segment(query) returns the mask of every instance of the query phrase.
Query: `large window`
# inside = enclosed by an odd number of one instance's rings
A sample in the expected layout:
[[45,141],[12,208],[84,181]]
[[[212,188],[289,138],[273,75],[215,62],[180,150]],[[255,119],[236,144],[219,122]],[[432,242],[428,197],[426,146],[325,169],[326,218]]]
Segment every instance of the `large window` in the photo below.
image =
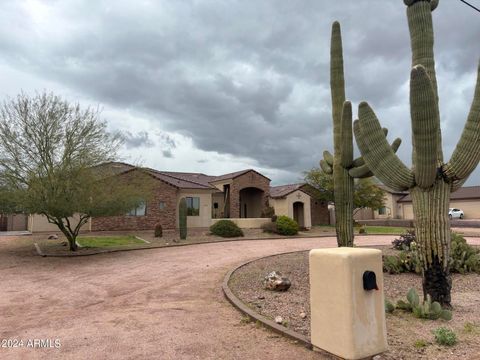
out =
[[199,216],[200,202],[200,198],[198,197],[186,197],[187,209],[187,216]]
[[127,213],[127,215],[132,216],[145,216],[146,212],[146,205],[145,201],[142,201],[137,207],[131,210]]
[[378,209],[378,214],[381,215],[385,215],[387,214],[387,210],[386,207],[382,207]]

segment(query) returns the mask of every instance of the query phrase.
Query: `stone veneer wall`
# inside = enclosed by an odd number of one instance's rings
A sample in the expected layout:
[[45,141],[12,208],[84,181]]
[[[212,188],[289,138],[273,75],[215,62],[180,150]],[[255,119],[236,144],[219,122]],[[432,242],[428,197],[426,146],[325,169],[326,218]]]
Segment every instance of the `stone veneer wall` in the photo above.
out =
[[[153,229],[157,223],[160,223],[164,229],[176,229],[176,215],[177,189],[159,180],[154,180],[154,186],[152,195],[150,199],[146,199],[146,216],[136,216],[124,215],[120,216],[98,217],[92,219],[92,231],[104,231],[127,230],[148,230]],[[161,211],[160,204],[163,200],[165,204],[165,208]]]
[[230,189],[230,218],[240,218],[240,191],[245,188],[254,187],[263,190],[262,201],[263,207],[267,207],[268,203],[270,184],[270,180],[264,177],[253,171],[250,171],[233,179]]

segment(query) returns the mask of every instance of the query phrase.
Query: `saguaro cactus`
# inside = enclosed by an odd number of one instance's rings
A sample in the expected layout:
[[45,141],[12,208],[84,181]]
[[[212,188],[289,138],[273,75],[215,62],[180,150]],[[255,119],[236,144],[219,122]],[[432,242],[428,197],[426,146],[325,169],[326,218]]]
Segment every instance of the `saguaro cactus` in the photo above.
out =
[[186,200],[187,199],[183,198],[180,200],[179,207],[179,223],[180,239],[184,240],[187,236],[187,205]]
[[354,131],[357,142],[366,164],[383,183],[395,190],[409,190],[412,197],[416,234],[423,265],[423,286],[424,296],[430,295],[433,300],[449,307],[451,300],[451,279],[449,271],[450,241],[450,228],[448,213],[450,193],[460,187],[477,165],[480,159],[480,83],[478,75],[474,98],[462,135],[449,162],[444,163],[441,142],[440,120],[433,48],[434,39],[431,12],[438,6],[438,1],[409,1],[405,0],[412,48],[412,66],[410,82],[410,100],[413,152],[413,165],[411,169],[407,168],[386,143],[378,119],[368,104],[364,102],[359,105],[359,120],[354,122]]
[[[332,111],[334,138],[334,155],[327,151],[323,153],[324,159],[320,161],[320,166],[325,173],[333,174],[336,227],[337,240],[338,246],[353,246],[354,237],[353,228],[353,210],[354,178],[365,178],[373,175],[361,157],[354,160],[353,155],[352,112],[352,106],[350,102],[345,100],[345,89],[341,30],[339,22],[334,22],[332,26],[330,58],[330,80],[332,104]],[[395,153],[401,142],[399,138],[392,143],[392,148]],[[388,130],[384,129],[385,137]]]

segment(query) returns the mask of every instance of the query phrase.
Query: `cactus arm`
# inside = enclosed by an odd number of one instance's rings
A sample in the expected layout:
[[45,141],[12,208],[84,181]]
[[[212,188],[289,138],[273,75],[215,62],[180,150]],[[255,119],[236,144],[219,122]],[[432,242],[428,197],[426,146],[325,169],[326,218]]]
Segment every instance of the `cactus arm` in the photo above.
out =
[[349,175],[354,178],[365,178],[370,177],[375,175],[370,171],[370,170],[366,164],[365,164],[358,167],[351,168],[349,171]]
[[[350,176],[356,178],[365,178],[374,176],[374,175],[370,170],[366,164],[364,162],[363,157],[360,157],[355,160],[361,159],[362,159],[363,164],[356,166],[355,167],[355,162],[354,160],[352,168],[349,171]],[[401,138],[397,138],[392,142],[391,146],[392,150],[396,153],[401,143]]]
[[327,174],[332,174],[333,172],[333,170],[331,166],[324,160],[320,160],[320,166],[323,171]]
[[452,193],[456,191],[461,188],[468,178],[465,178],[461,180],[454,180],[451,184],[451,191]]
[[[438,3],[423,1],[417,1],[409,5],[407,9],[407,16],[410,35],[412,54],[412,68],[418,65],[422,65],[426,70],[431,81],[436,100],[438,105],[438,93],[435,66],[434,51],[434,36],[432,18],[431,12],[437,7]],[[437,151],[437,160],[442,163],[443,160],[442,143],[440,126],[438,127],[437,134],[437,140],[438,144]]]
[[359,157],[353,160],[352,167],[352,168],[359,167],[365,164],[365,162],[362,156]]
[[343,105],[342,114],[341,134],[341,138],[343,143],[341,155],[341,159],[340,159],[342,167],[348,168],[352,165],[353,159],[353,146],[352,123],[352,105],[350,101],[345,101]]
[[437,135],[440,122],[436,97],[432,85],[425,68],[421,65],[417,65],[411,70],[410,93],[410,100],[413,141],[415,145],[415,152],[413,156],[414,171],[416,184],[421,188],[427,188],[433,185],[437,174]]
[[334,157],[333,156],[329,151],[326,150],[323,152],[324,160],[328,165],[333,166]]
[[[359,158],[354,159],[352,164],[351,167],[353,168],[360,167],[365,164],[365,162],[362,156],[357,157]],[[398,149],[401,143],[401,139],[399,138],[398,138],[392,143],[391,147],[395,153]],[[388,134],[388,130],[387,128],[383,128],[383,129],[385,136],[385,138]]]
[[458,142],[450,160],[445,167],[445,175],[452,181],[466,179],[475,168],[480,160],[480,63],[478,69],[476,88],[473,101],[470,109],[469,114],[460,139]]
[[341,121],[343,104],[345,101],[345,87],[343,63],[343,54],[342,45],[341,30],[339,22],[335,21],[332,26],[330,55],[331,59],[330,68],[330,80],[332,103],[332,109],[334,133],[334,154],[340,154],[341,152],[342,141],[341,134]]
[[401,161],[395,154],[387,141],[377,118],[374,112],[366,102],[362,102],[359,106],[359,120],[354,123],[355,138],[367,165],[378,178],[387,186],[395,190],[403,191],[411,188],[414,184],[414,178],[413,174]]

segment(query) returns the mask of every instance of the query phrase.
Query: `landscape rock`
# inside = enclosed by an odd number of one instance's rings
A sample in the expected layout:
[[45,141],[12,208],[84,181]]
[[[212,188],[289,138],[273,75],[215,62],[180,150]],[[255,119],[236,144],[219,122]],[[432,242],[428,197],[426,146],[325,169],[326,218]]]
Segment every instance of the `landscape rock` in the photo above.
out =
[[265,277],[263,282],[265,289],[275,291],[286,291],[290,288],[291,284],[291,281],[287,278],[283,276],[280,272],[274,271],[272,272],[271,272]]
[[278,324],[282,324],[283,322],[283,318],[280,316],[276,316],[275,318],[275,322]]
[[307,313],[302,312],[301,314],[300,312],[300,317],[303,319],[305,319],[307,315],[305,314]]
[[58,235],[54,234],[50,235],[48,237],[49,240],[58,240]]

